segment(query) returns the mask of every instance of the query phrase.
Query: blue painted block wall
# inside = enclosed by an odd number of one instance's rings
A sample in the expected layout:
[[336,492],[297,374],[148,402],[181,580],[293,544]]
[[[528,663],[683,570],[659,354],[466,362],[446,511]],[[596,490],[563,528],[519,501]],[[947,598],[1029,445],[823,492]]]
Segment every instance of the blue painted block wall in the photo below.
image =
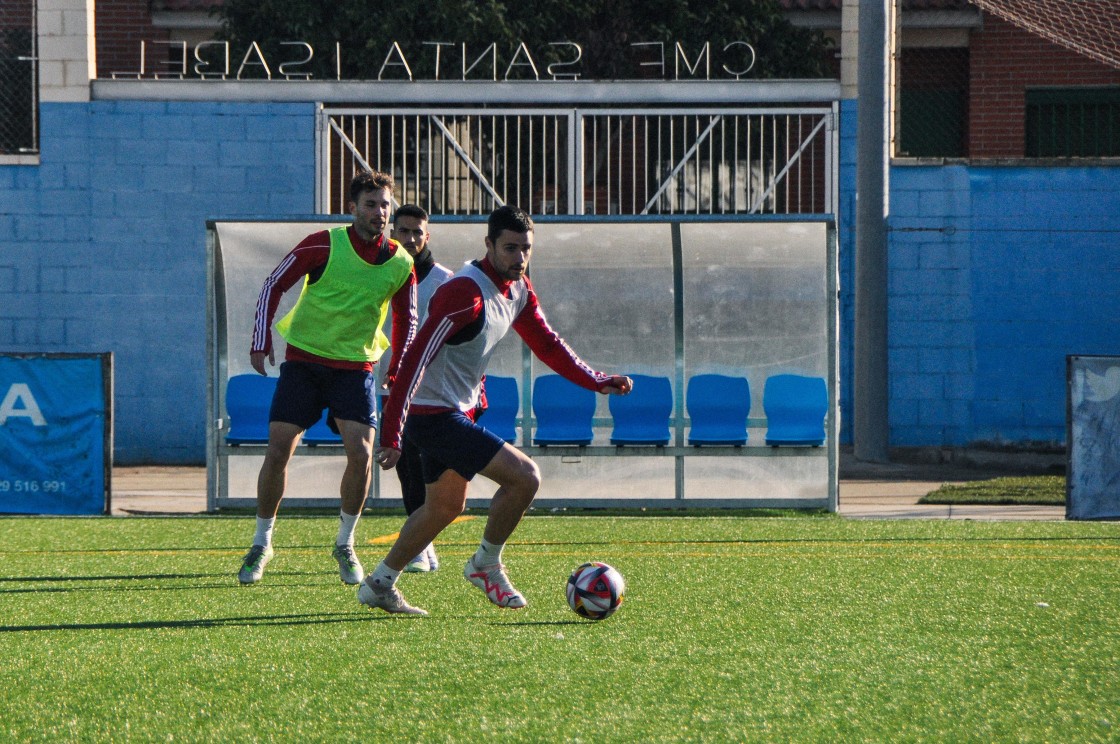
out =
[[1057,445],[1065,440],[1065,357],[1070,354],[1120,354],[1120,333],[1115,322],[1120,306],[1120,167],[894,166],[891,170],[891,215],[889,223],[889,300],[890,420],[892,444],[902,446],[963,446],[980,444]]
[[123,464],[204,462],[206,402],[206,219],[313,214],[315,209],[315,105],[311,104],[99,101],[80,104],[42,104],[40,112],[41,148],[40,165],[0,165],[0,348],[7,351],[114,352],[115,460]]
[[890,442],[897,446],[965,445],[973,439],[968,404],[974,359],[970,283],[971,233],[969,229],[968,170],[966,166],[912,167],[892,166],[888,228],[888,303]]
[[1069,354],[1120,354],[1120,231],[1120,168],[973,168],[970,175],[973,217],[972,297],[976,309],[975,434],[978,438],[1005,441],[1034,440],[1065,440],[1065,357]]
[[[1065,438],[1065,356],[1071,354],[1120,354],[1120,214],[1120,166],[1054,166],[912,165],[896,163],[891,165],[888,234],[888,336],[890,444],[898,447],[1062,444]],[[850,444],[853,376],[856,144],[856,100],[841,101],[840,210],[841,440]]]
[[[115,456],[117,463],[201,463],[205,460],[206,344],[205,221],[212,218],[299,217],[315,212],[315,104],[100,101],[86,104],[44,104],[41,108],[41,164],[0,166],[0,349],[7,351],[113,351],[115,356]],[[896,166],[891,167],[891,216],[889,224],[889,299],[890,429],[892,446],[964,446],[981,442],[1061,442],[1064,438],[1064,359],[1067,354],[1120,354],[1120,249],[1120,167]],[[855,230],[856,101],[845,100],[840,108],[841,437],[851,442]]]

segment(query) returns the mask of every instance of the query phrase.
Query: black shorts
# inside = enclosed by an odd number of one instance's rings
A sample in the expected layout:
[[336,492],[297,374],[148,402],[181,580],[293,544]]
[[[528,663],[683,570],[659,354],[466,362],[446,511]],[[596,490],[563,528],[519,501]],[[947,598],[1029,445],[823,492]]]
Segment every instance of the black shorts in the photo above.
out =
[[373,427],[376,423],[376,379],[373,373],[360,370],[343,370],[309,362],[287,361],[282,363],[276,390],[272,401],[269,420],[294,424],[306,430],[315,424],[321,418],[324,409],[328,409],[328,426],[337,433],[334,418],[362,423]]
[[505,444],[504,440],[473,422],[464,413],[453,411],[444,413],[411,415],[406,422],[404,436],[420,450],[424,482],[433,483],[449,468],[469,481],[479,472],[486,467]]

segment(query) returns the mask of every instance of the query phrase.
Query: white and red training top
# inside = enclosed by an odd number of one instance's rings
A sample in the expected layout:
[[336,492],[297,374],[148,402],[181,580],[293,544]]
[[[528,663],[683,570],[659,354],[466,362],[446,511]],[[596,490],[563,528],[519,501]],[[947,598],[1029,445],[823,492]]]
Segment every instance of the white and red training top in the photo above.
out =
[[[384,407],[380,437],[380,446],[400,449],[400,437],[407,414],[422,415],[458,410],[469,412],[477,402],[482,367],[498,338],[512,327],[536,356],[557,373],[576,384],[598,392],[610,379],[610,375],[594,371],[580,358],[547,323],[528,277],[515,282],[500,277],[485,258],[470,264],[437,289],[430,302],[427,318],[401,360],[396,382]],[[424,397],[416,397],[426,369],[434,365],[440,378],[424,385]],[[512,308],[516,312],[511,321],[486,314],[488,306],[493,314],[496,309]],[[460,348],[448,353],[466,357],[451,363],[436,358],[454,347]],[[476,371],[469,379],[461,373],[468,368]]]
[[[306,275],[309,282],[314,283],[322,276],[330,256],[330,233],[326,230],[308,235],[282,260],[265,281],[257,301],[251,348],[251,352],[269,353],[272,349],[271,327],[282,296]],[[402,248],[382,235],[373,241],[364,241],[350,225],[347,230],[347,235],[358,256],[371,265],[383,264]],[[312,362],[339,369],[360,369],[370,372],[374,366],[371,362],[338,360],[321,357],[289,344],[285,356],[285,360]],[[400,361],[400,351],[406,348],[415,332],[415,325],[404,322],[393,322],[392,327],[392,354],[387,374],[389,380],[393,379]],[[414,312],[416,301],[416,277],[413,271],[409,279],[391,298],[391,310],[394,318],[409,318],[410,308]]]

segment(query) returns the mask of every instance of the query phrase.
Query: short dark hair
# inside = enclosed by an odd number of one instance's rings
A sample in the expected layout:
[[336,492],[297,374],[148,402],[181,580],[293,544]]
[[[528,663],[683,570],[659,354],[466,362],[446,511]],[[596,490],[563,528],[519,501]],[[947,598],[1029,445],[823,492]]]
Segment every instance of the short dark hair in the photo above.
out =
[[350,185],[350,200],[356,203],[363,192],[388,188],[391,193],[395,187],[392,175],[378,171],[363,170],[355,174]]
[[505,205],[493,211],[488,218],[488,230],[487,235],[491,242],[495,242],[504,229],[519,233],[527,233],[534,230],[533,220],[527,212],[517,206]]
[[427,222],[429,219],[429,215],[426,210],[419,206],[414,204],[402,204],[395,212],[392,219],[394,227],[400,217],[410,217]]

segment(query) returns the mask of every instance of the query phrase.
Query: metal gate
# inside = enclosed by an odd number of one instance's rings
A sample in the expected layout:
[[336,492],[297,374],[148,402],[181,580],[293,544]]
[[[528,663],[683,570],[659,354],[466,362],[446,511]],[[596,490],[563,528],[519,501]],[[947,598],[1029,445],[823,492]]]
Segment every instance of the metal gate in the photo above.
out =
[[836,118],[835,107],[773,108],[496,109],[391,109],[323,108],[320,120],[322,179],[319,208],[326,214],[346,213],[349,181],[356,168],[372,168],[394,174],[397,200],[419,204],[435,215],[485,214],[504,203],[516,204],[537,215],[835,214]]

